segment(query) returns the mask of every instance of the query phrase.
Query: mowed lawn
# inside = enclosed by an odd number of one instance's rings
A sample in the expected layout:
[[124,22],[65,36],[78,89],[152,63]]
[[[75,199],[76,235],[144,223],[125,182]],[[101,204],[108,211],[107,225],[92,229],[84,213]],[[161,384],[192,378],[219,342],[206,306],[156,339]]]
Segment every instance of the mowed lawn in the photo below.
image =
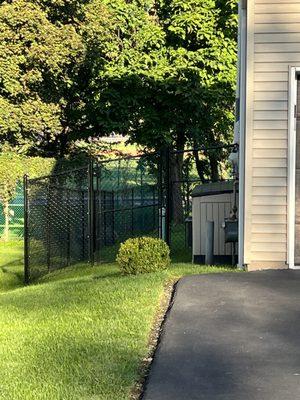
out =
[[115,265],[103,265],[92,268],[85,265],[81,265],[48,275],[34,285],[23,287],[21,277],[22,259],[22,247],[20,243],[13,246],[0,243],[0,399],[11,400],[97,400],[128,400],[133,386],[139,378],[139,369],[142,359],[148,355],[149,336],[163,296],[166,284],[188,274],[215,273],[231,270],[224,268],[194,266],[190,264],[175,264],[166,272],[135,276],[122,276]]

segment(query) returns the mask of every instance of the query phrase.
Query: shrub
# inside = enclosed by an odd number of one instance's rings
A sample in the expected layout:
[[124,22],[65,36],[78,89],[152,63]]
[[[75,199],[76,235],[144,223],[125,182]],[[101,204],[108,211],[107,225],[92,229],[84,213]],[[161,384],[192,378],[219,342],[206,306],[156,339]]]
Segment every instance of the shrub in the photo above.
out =
[[125,243],[121,244],[116,260],[120,267],[121,271],[125,274],[135,274],[153,272],[166,269],[170,264],[170,251],[168,246],[163,240],[147,237],[139,237],[141,238],[128,239]]

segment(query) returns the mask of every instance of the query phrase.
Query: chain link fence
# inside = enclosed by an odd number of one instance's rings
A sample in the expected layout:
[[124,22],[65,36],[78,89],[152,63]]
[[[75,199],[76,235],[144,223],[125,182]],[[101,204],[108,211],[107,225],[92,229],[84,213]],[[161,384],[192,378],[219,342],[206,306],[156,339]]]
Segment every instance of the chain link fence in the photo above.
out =
[[158,175],[158,158],[156,154],[152,154],[139,157],[124,158],[95,164],[93,172],[94,176],[94,201],[95,207],[94,211],[95,249],[95,258],[97,262],[105,262],[114,261],[120,244],[129,238],[141,236],[146,236],[159,237],[159,198]]
[[89,259],[88,239],[89,235],[89,207],[88,200],[89,180],[88,167],[40,178],[29,180],[25,179],[25,189],[27,194],[25,204],[25,239],[26,243],[25,250],[25,278],[27,282],[49,272]]
[[101,263],[114,261],[120,244],[125,240],[131,237],[146,236],[159,237],[159,203],[160,199],[158,182],[159,168],[158,163],[160,158],[155,154],[138,157],[132,157],[91,163],[88,167],[31,180],[26,178],[24,182],[26,195],[25,202],[25,280],[29,282],[46,273],[75,264],[79,262]]
[[[192,199],[194,189],[208,182],[212,175],[211,171],[200,168],[203,154],[208,154],[207,149],[176,151],[166,149],[161,152],[132,157],[95,162],[91,162],[89,166],[36,179],[25,179],[25,278],[28,282],[43,274],[81,262],[100,263],[114,262],[120,244],[129,238],[143,236],[160,237],[170,245],[171,255],[174,261],[185,262],[192,262]],[[224,168],[225,174],[220,171],[219,179],[224,180],[231,176],[228,169]],[[220,149],[229,152],[230,146]]]

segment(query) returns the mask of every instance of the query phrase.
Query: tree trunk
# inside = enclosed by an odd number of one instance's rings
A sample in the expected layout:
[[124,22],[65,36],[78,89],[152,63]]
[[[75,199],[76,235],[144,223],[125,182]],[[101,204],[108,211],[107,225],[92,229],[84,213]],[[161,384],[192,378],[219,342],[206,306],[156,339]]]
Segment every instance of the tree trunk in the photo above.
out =
[[209,159],[211,170],[211,178],[212,182],[217,182],[220,180],[219,171],[218,159],[216,155],[211,153],[209,155]]
[[68,139],[69,127],[65,127],[63,131],[60,136],[60,157],[62,158],[66,155],[67,151]]
[[205,162],[202,160],[200,160],[198,151],[194,150],[196,151],[193,151],[194,156],[195,160],[196,167],[198,175],[201,181],[201,183],[207,183],[208,180],[205,177],[204,172],[204,168]]
[[9,202],[5,200],[3,208],[4,222],[4,227],[3,234],[2,239],[3,237],[4,242],[8,242],[9,238]]

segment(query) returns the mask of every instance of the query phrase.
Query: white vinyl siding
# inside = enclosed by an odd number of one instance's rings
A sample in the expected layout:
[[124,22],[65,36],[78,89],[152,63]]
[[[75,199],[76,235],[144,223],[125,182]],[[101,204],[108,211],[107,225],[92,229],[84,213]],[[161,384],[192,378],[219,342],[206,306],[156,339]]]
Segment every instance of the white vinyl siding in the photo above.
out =
[[[247,168],[244,184],[252,187],[245,193],[248,198],[248,217],[245,228],[247,232],[246,237],[249,243],[245,243],[246,252],[245,257],[249,265],[267,267],[282,265],[284,267],[287,260],[287,165],[288,143],[288,94],[289,66],[300,66],[300,0],[248,0],[248,30],[253,33],[248,36],[248,59],[251,83],[248,82],[248,92],[247,97],[248,109],[252,110],[251,114],[251,121],[246,124],[246,135],[251,139],[251,144],[248,148]],[[251,173],[251,179],[246,175]]]

